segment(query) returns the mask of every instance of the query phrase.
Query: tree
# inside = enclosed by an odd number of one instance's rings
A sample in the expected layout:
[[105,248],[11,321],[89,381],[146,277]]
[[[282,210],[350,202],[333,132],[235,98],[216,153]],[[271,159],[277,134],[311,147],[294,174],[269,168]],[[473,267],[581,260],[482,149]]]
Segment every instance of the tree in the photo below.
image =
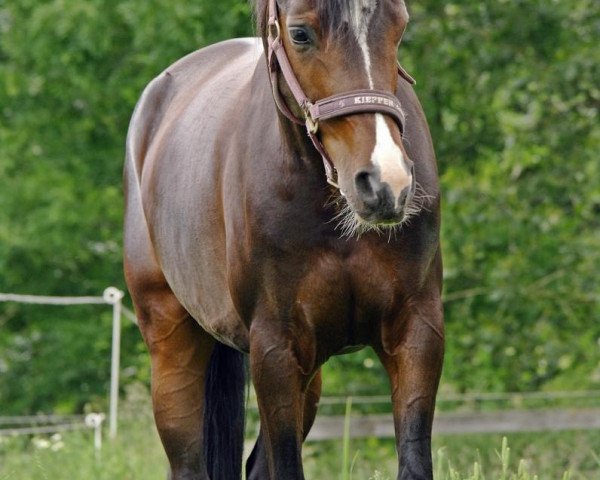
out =
[[[447,357],[443,388],[457,390],[527,390],[537,388],[597,387],[600,381],[600,295],[595,267],[600,263],[600,130],[598,125],[600,52],[596,44],[600,5],[594,0],[486,2],[407,1],[412,18],[398,56],[418,80],[417,89],[429,119],[439,159],[443,190],[443,240],[446,274]],[[180,0],[8,0],[0,11],[0,291],[59,295],[98,294],[110,283],[124,289],[121,270],[121,174],[124,140],[131,111],[145,84],[168,65],[190,51],[219,39],[252,34],[249,4],[242,0],[188,2]],[[46,410],[81,410],[87,402],[104,402],[108,379],[110,314],[98,307],[54,309],[0,303],[0,402],[7,413]],[[387,391],[384,374],[375,367],[363,375],[372,355],[367,352],[336,360],[326,374],[326,392],[346,388],[339,375],[369,380],[348,386],[354,391]],[[131,379],[147,380],[147,355],[135,326],[125,326],[123,367]]]

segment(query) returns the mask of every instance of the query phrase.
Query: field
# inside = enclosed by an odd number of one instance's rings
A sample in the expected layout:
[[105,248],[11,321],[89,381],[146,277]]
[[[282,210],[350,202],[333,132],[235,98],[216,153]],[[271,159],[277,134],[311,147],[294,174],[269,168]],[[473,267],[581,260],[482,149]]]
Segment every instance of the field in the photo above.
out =
[[[30,439],[20,438],[0,438],[0,480],[164,480],[166,476],[166,461],[150,418],[145,415],[121,422],[118,440],[111,442],[106,439],[99,455],[93,449],[92,432],[74,432]],[[433,439],[436,480],[564,480],[592,480],[600,478],[600,431],[541,433],[511,435],[504,446],[501,435],[438,436]],[[344,440],[306,444],[304,451],[305,474],[308,479],[357,480],[381,480],[394,478],[395,464],[394,444],[391,440],[366,439],[349,441],[348,465],[343,465]]]
[[[94,451],[92,431],[81,431],[35,437],[0,437],[0,480],[165,480],[168,465],[153,423],[148,390],[139,386],[129,389],[125,400],[121,403],[119,433],[116,441],[110,441],[105,434],[101,452]],[[435,480],[597,480],[600,476],[600,430],[584,431],[552,432],[512,434],[505,440],[502,435],[456,435],[434,436],[433,445]],[[334,441],[308,442],[303,451],[306,478],[312,480],[391,480],[395,479],[396,459],[394,442],[390,439],[344,439]],[[250,410],[247,425],[247,438],[251,438],[256,430],[256,415]],[[248,454],[253,442],[248,441],[246,447]]]

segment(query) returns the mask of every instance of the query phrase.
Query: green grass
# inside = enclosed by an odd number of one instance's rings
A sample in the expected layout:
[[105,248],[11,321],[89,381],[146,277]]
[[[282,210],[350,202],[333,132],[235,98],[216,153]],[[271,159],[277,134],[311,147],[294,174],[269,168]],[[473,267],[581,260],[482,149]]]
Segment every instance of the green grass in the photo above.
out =
[[[600,478],[600,432],[594,431],[584,432],[570,432],[511,435],[508,440],[509,449],[500,435],[481,435],[434,437],[434,467],[437,480],[594,480]],[[105,440],[100,456],[96,459],[91,432],[71,432],[52,438],[48,436],[26,439],[22,438],[2,439],[0,443],[0,480],[132,480],[136,479],[162,480],[166,478],[166,461],[150,419],[138,419],[120,424],[119,438],[113,442]],[[391,480],[395,478],[396,465],[394,442],[390,440],[365,439],[361,440],[332,441],[306,444],[304,451],[306,479]],[[571,476],[564,476],[567,469]]]
[[0,480],[117,480],[158,479],[165,480],[167,471],[163,451],[154,429],[138,422],[121,423],[121,430],[118,439],[112,442],[104,436],[103,447],[97,456],[93,446],[93,433],[89,431],[68,432],[60,435],[35,437],[31,439],[19,438],[4,438],[0,440]]
[[[56,436],[0,438],[0,480],[166,480],[167,462],[153,424],[147,391],[132,389],[121,406],[121,419],[118,438],[112,442],[105,437],[100,455],[94,450],[92,431],[69,432]],[[570,432],[548,432],[510,435],[507,444],[500,435],[435,436],[433,442],[435,480],[600,480],[600,431],[574,431]],[[347,434],[344,440],[306,443],[303,451],[305,475],[308,480],[395,480],[397,464],[394,441],[390,439],[350,439]],[[345,412],[350,413],[352,403],[347,403]],[[246,448],[248,454],[253,444],[248,441]],[[250,418],[249,430],[256,428]]]
[[[502,435],[469,435],[435,436],[433,442],[435,480],[535,480],[596,480],[600,478],[600,431],[573,431],[569,432],[545,432],[510,435],[504,444]],[[356,480],[368,479],[387,480],[395,479],[396,467],[395,448],[393,440],[364,439],[351,441],[351,453],[357,456],[350,478]],[[305,462],[307,478],[340,478],[341,441],[306,444],[305,450]],[[569,472],[569,476],[565,478],[565,472]]]

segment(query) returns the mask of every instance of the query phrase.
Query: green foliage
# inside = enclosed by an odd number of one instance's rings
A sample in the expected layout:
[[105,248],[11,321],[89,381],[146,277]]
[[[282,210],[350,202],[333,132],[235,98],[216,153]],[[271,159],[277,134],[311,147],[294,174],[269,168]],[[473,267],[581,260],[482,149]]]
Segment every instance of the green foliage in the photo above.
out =
[[[130,114],[144,85],[174,60],[194,49],[232,35],[250,35],[249,4],[229,0],[218,2],[87,0],[21,0],[0,4],[0,176],[2,183],[0,198],[0,292],[64,295],[99,295],[108,284],[123,288],[121,257],[122,208],[121,175],[124,141]],[[109,366],[110,318],[103,315],[101,309],[53,308],[0,304],[0,402],[4,413],[22,413],[45,410],[82,410],[84,403],[104,400]],[[124,373],[147,379],[147,357],[135,326],[124,326]]]
[[[439,159],[444,197],[443,241],[446,270],[447,359],[442,388],[448,390],[518,390],[598,387],[600,382],[600,294],[595,266],[600,263],[600,129],[598,124],[600,51],[597,47],[600,4],[593,0],[525,0],[488,2],[423,0],[407,2],[412,18],[399,54],[403,63],[418,79],[417,89],[430,122]],[[251,34],[250,5],[243,0],[199,1],[168,0],[6,0],[0,8],[0,292],[62,295],[99,294],[110,283],[124,289],[121,270],[121,174],[124,139],[132,108],[146,83],[173,61],[192,50],[224,38]],[[103,308],[45,308],[0,303],[0,403],[7,414],[46,410],[81,410],[87,402],[104,402],[108,372],[110,317]],[[388,382],[373,353],[368,350],[334,361],[325,376],[325,393],[388,393]],[[124,334],[123,370],[134,378],[148,380],[147,356],[136,328],[127,324]]]
[[441,168],[444,197],[443,238],[448,348],[444,380],[458,390],[530,390],[540,388],[596,388],[600,383],[600,323],[600,289],[595,266],[600,262],[600,131],[597,112],[600,104],[600,52],[594,39],[600,20],[600,3],[592,1],[548,2],[543,0],[507,2],[414,2],[413,21],[402,54],[420,82],[419,91],[429,118]]

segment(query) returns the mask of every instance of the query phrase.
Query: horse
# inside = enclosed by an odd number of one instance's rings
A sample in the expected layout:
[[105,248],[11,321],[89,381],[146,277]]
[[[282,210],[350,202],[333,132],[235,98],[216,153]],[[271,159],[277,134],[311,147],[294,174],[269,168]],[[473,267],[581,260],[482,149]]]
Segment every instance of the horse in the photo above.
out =
[[149,83],[136,105],[127,134],[125,167],[124,274],[151,360],[151,390],[155,422],[168,459],[170,479],[234,480],[242,476],[246,371],[256,391],[261,428],[245,467],[247,479],[303,480],[302,445],[313,424],[321,393],[321,366],[331,356],[371,346],[389,376],[398,460],[398,480],[432,479],[431,434],[436,394],[443,362],[444,336],[441,297],[440,196],[435,155],[427,123],[408,74],[397,64],[397,51],[409,17],[403,0],[254,0],[258,38],[230,40],[203,48],[177,61]]

